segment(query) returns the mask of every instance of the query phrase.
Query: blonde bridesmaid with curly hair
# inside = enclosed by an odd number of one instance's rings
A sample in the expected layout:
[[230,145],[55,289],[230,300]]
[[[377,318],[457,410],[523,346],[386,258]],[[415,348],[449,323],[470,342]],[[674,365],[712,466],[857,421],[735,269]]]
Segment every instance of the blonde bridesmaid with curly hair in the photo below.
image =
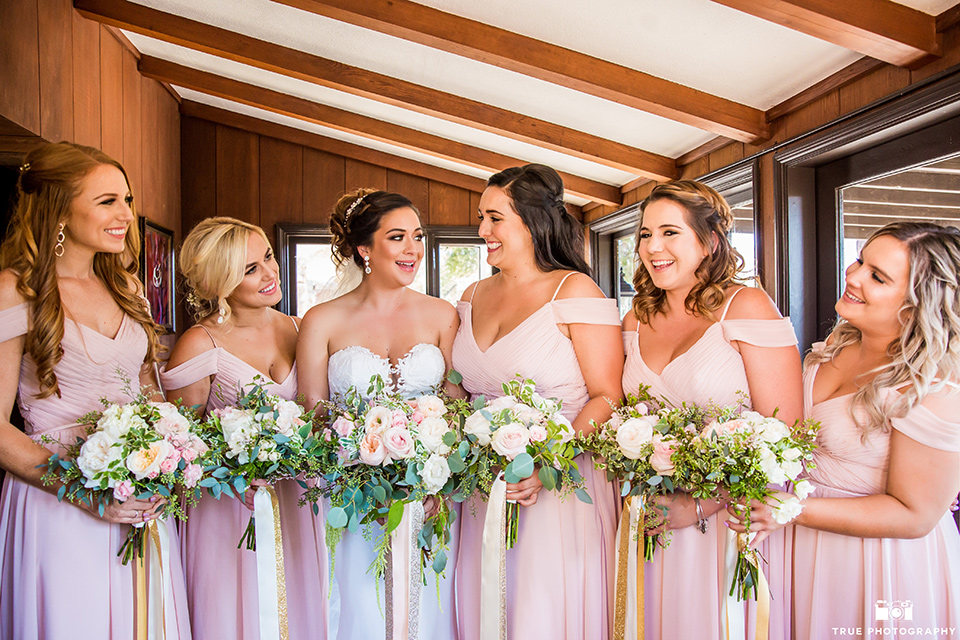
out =
[[[123,403],[131,400],[122,378],[157,387],[154,370],[159,341],[137,278],[140,242],[130,185],[121,165],[97,149],[66,143],[42,145],[28,154],[17,181],[15,210],[9,236],[0,250],[0,441],[0,464],[7,472],[0,500],[0,638],[7,640],[30,638],[71,639],[79,637],[124,640],[135,636],[135,564],[122,565],[117,553],[130,525],[156,519],[161,500],[111,500],[102,514],[84,505],[57,502],[57,485],[42,484],[43,466],[58,442],[71,443],[85,431],[76,421],[84,414],[101,409],[100,398]],[[171,527],[170,579],[172,587],[164,604],[166,639],[191,637],[176,535]],[[8,421],[15,397],[26,422],[26,434]]]

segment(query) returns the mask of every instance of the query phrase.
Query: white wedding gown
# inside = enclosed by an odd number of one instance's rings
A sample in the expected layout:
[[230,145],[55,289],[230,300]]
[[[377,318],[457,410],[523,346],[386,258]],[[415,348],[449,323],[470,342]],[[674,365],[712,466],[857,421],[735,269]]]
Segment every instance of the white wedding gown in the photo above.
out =
[[[385,637],[384,600],[384,586],[381,580],[379,586],[367,571],[374,559],[374,542],[383,534],[380,526],[375,523],[357,533],[346,532],[335,551],[333,582],[330,592],[329,640],[373,640]],[[432,344],[422,343],[415,346],[394,365],[362,346],[351,346],[331,354],[328,363],[328,383],[331,397],[344,394],[353,386],[366,398],[371,377],[379,375],[390,389],[410,398],[432,393],[442,383],[445,372],[445,363],[440,349]],[[459,526],[459,505],[456,505],[458,520],[454,524],[445,575],[439,582],[439,599],[435,574],[428,569],[420,601],[419,638],[423,640],[457,640],[454,586],[454,561],[458,554]]]

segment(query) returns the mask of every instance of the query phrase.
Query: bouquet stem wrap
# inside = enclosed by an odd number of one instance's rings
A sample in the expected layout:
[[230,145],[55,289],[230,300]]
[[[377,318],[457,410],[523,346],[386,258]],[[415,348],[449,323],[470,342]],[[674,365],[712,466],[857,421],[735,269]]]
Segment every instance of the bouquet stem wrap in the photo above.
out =
[[[738,573],[738,562],[747,562],[756,569],[758,579],[756,586],[757,612],[756,621],[755,640],[767,640],[769,632],[770,591],[763,570],[759,565],[758,553],[747,548],[752,537],[748,534],[741,534],[728,529],[724,558],[723,585],[732,584]],[[746,637],[746,613],[744,602],[739,599],[734,588],[722,598],[722,621],[725,640],[738,640]]]
[[288,640],[287,613],[282,536],[278,499],[273,487],[263,486],[257,489],[254,498],[254,509],[260,632],[260,639],[265,640]]
[[[644,582],[644,571],[645,559],[644,550],[645,536],[642,527],[644,516],[644,505],[643,498],[639,496],[629,496],[626,500],[618,529],[614,636],[614,640],[644,640],[645,635]],[[630,575],[636,576],[634,582],[629,579]]]
[[143,526],[146,530],[146,553],[138,558],[136,569],[137,594],[136,599],[136,640],[162,640],[165,636],[165,598],[171,586],[165,566],[169,567],[169,535],[164,521],[152,520]]
[[480,640],[506,640],[506,522],[506,484],[501,473],[493,483],[489,496],[482,537],[481,566],[481,613]]
[[385,575],[386,617],[386,640],[416,640],[418,636],[419,613],[421,589],[420,570],[420,549],[418,538],[424,522],[424,512],[422,503],[418,501],[405,503],[400,524],[390,534],[390,547]]

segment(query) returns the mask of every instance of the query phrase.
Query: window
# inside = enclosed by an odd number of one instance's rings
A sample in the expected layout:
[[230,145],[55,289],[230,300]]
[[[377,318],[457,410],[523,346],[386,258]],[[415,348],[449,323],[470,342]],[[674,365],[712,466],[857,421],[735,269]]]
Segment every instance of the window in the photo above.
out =
[[632,308],[632,302],[635,291],[632,283],[635,270],[635,234],[631,229],[617,233],[614,237],[616,264],[616,275],[614,285],[615,289],[614,296],[618,303],[621,318]]

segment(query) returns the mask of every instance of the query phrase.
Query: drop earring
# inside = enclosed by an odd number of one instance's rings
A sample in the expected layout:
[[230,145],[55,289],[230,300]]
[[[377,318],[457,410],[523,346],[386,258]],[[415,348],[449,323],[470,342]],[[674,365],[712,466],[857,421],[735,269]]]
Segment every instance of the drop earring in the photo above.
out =
[[219,309],[218,313],[217,324],[223,324],[225,319],[225,309],[221,306]]
[[65,227],[64,223],[60,222],[59,225],[57,237],[57,243],[55,247],[54,252],[57,258],[62,257],[64,253],[64,248],[63,243],[65,240],[65,236],[64,231]]
[[371,274],[372,270],[370,266],[370,259],[369,255],[365,255],[363,259],[365,264],[364,271],[367,274]]

